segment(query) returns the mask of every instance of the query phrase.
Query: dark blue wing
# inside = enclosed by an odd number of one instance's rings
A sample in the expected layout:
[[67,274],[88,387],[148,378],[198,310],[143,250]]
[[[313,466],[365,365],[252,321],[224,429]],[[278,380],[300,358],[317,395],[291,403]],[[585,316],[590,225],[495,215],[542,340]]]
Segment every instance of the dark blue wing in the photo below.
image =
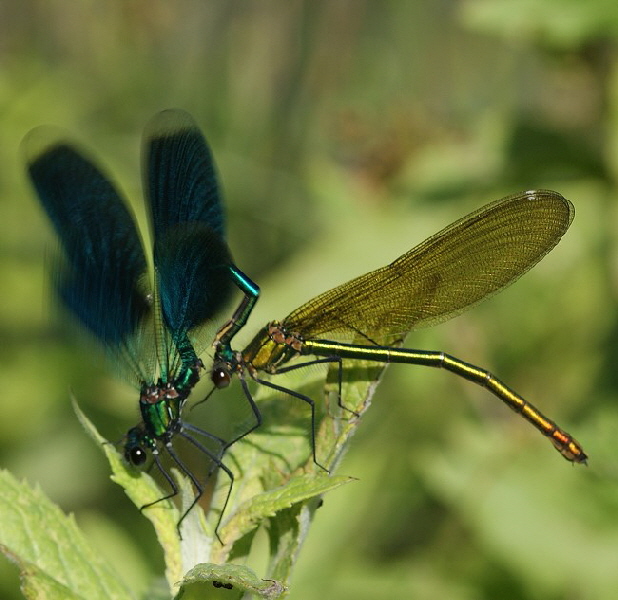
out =
[[226,243],[206,225],[201,223],[186,223],[169,230],[163,238],[156,238],[154,252],[159,293],[164,320],[175,341],[182,339],[188,330],[200,325],[211,319],[217,311],[229,302],[234,287],[230,274],[231,257]]
[[187,331],[208,321],[229,301],[234,286],[229,270],[232,260],[224,236],[224,220],[212,154],[202,134],[190,116],[182,110],[165,110],[156,115],[146,128],[144,136],[144,167],[146,195],[150,205],[154,238],[154,262],[163,318],[175,341],[183,339]]
[[208,224],[220,237],[224,238],[224,219],[212,155],[204,137],[189,114],[180,110],[172,109],[158,113],[147,126],[144,133],[144,184],[146,197],[150,205],[154,238],[163,237],[166,231],[181,223],[192,222],[200,222]]
[[54,225],[66,259],[57,265],[56,282],[61,299],[82,325],[108,346],[116,346],[126,341],[150,308],[143,291],[138,285],[147,268],[142,246],[132,215],[112,184],[92,163],[68,144],[55,144],[29,160],[28,171],[43,207]]

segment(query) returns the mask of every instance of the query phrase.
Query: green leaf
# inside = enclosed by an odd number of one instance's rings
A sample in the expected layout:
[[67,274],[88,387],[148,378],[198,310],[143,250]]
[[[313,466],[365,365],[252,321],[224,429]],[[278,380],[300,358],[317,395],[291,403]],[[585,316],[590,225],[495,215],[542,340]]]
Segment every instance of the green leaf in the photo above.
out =
[[0,520],[2,527],[0,534],[0,550],[20,568],[23,594],[29,599],[70,600],[76,599],[89,600],[127,600],[133,597],[111,568],[96,550],[92,549],[78,529],[73,517],[66,515],[47,498],[39,489],[33,489],[25,483],[20,483],[8,472],[0,470]]
[[269,529],[269,536],[271,548],[271,558],[268,570],[268,578],[287,580],[289,578],[312,519],[314,512],[318,505],[316,502],[314,505],[304,504],[296,505],[287,510],[279,512],[275,519],[271,519],[271,525]]
[[223,538],[226,542],[226,546],[230,545],[252,531],[267,518],[273,517],[278,513],[295,505],[323,494],[353,480],[349,477],[333,477],[323,474],[306,473],[292,478],[286,485],[255,495],[238,508],[227,522],[221,533]]
[[61,598],[65,600],[79,600],[80,596],[75,595],[68,588],[49,576],[33,565],[28,565],[24,563],[21,570],[22,576],[22,591],[25,597],[40,600],[47,599],[51,600]]
[[[73,400],[74,409],[81,423],[89,434],[103,450],[110,464],[112,471],[111,479],[123,488],[130,499],[138,509],[165,496],[152,477],[145,472],[129,469],[113,445],[103,438]],[[180,550],[180,540],[176,526],[180,515],[172,500],[165,500],[145,510],[144,515],[153,524],[159,542],[163,548],[166,568],[166,579],[172,593],[177,584],[181,580],[184,573]]]
[[213,582],[232,586],[236,593],[248,592],[260,598],[275,600],[282,597],[287,591],[287,587],[274,580],[263,580],[257,577],[255,573],[245,566],[239,565],[219,565],[206,563],[198,565],[189,571],[183,581],[183,587],[196,583]]
[[[337,408],[335,400],[338,396],[338,366],[329,367],[326,387],[322,370],[296,372],[277,378],[277,383],[307,396],[315,402],[316,420],[316,464],[311,450],[310,413],[308,404],[261,386],[255,395],[265,422],[259,429],[233,446],[224,459],[234,476],[234,484],[220,471],[208,516],[197,504],[185,517],[181,526],[182,539],[176,528],[179,517],[194,502],[195,492],[187,477],[172,469],[172,474],[178,485],[181,510],[169,499],[142,511],[152,523],[164,552],[167,580],[171,594],[183,597],[196,586],[214,581],[232,583],[235,589],[274,598],[284,593],[298,554],[308,531],[319,499],[323,494],[351,481],[351,477],[332,475],[348,441],[358,426],[361,416],[368,407],[383,367],[360,361],[351,362],[344,367],[342,394],[346,409]],[[121,485],[138,509],[166,495],[148,474],[129,468],[114,447],[103,439],[76,406],[76,411],[85,428],[104,450],[113,472],[112,479]],[[245,561],[250,551],[255,532],[262,524],[268,528],[271,550],[266,583],[249,571],[242,571],[229,561]]]

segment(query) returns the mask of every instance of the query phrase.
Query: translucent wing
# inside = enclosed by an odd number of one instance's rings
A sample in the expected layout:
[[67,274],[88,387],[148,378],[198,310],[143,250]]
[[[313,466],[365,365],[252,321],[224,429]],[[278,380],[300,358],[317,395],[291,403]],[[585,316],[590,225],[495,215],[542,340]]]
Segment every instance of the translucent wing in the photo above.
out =
[[334,337],[349,339],[366,336],[380,344],[389,345],[401,340],[412,329],[445,321],[509,285],[533,266],[556,245],[571,223],[574,215],[573,205],[555,191],[539,190],[515,194],[489,204],[452,224],[386,266],[361,276],[318,296],[291,313],[283,322],[288,331],[299,333],[307,339]]

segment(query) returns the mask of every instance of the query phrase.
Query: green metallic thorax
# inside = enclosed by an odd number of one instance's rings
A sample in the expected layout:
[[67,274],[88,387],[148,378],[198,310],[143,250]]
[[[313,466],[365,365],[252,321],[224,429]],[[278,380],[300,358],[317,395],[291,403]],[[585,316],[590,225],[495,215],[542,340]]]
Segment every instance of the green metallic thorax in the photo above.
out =
[[156,438],[161,438],[174,433],[176,425],[180,422],[180,416],[183,405],[199,378],[199,370],[202,366],[201,361],[196,360],[192,366],[183,368],[178,377],[171,382],[166,383],[160,380],[155,384],[142,386],[139,405],[145,429],[148,434]]
[[140,410],[145,427],[150,435],[158,438],[163,436],[171,429],[173,429],[173,423],[179,420],[180,414],[181,402],[177,399],[162,399],[154,403],[140,401]]

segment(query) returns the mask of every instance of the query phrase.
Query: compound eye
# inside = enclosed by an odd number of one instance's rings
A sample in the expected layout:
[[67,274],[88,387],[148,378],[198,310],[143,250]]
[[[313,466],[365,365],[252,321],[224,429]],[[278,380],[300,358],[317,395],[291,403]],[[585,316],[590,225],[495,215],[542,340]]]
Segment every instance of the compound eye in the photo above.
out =
[[146,462],[148,455],[147,451],[142,448],[138,446],[134,446],[126,451],[125,456],[130,464],[136,467],[140,467]]
[[225,388],[230,385],[231,380],[231,376],[230,372],[226,369],[222,367],[214,367],[211,376],[211,380],[215,387],[219,389]]

